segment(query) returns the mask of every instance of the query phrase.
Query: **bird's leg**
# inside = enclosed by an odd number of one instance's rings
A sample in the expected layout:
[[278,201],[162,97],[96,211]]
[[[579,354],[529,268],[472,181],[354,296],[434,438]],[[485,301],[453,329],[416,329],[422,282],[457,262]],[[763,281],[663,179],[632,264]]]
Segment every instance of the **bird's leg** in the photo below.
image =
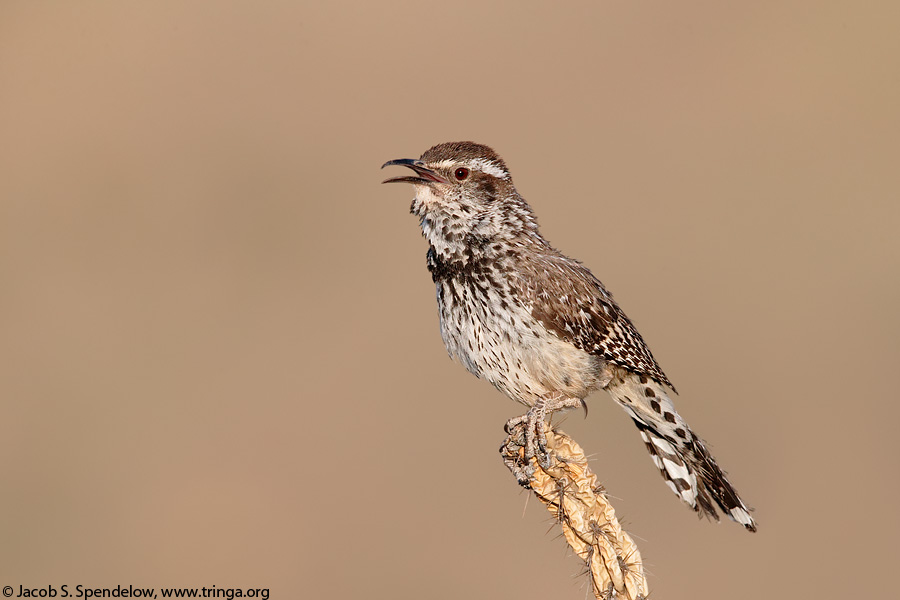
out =
[[542,468],[549,468],[549,458],[546,447],[547,441],[544,429],[544,422],[546,417],[557,411],[582,406],[583,401],[578,398],[573,398],[557,393],[541,396],[526,414],[510,419],[505,426],[506,432],[511,433],[520,426],[524,426],[524,454],[525,462],[528,463],[532,457],[536,457]]

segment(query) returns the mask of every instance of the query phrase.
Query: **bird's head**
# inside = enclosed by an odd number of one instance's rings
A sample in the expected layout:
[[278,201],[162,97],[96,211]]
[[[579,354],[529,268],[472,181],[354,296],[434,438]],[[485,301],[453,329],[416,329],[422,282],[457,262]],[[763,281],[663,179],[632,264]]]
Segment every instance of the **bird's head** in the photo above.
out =
[[416,196],[411,205],[411,212],[420,218],[424,234],[435,247],[454,240],[474,236],[485,239],[491,239],[503,234],[512,235],[523,228],[537,228],[530,209],[517,193],[505,163],[501,157],[490,147],[472,142],[452,142],[436,145],[428,150],[418,159],[400,159],[388,161],[382,167],[398,165],[410,168],[416,174],[386,179],[383,183],[410,183],[415,186]]

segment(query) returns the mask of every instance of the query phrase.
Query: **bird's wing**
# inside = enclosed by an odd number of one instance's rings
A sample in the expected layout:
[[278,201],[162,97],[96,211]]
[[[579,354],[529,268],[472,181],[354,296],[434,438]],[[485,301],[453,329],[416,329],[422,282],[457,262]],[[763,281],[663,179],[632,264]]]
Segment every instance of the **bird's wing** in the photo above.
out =
[[637,373],[650,377],[675,390],[673,386],[658,364],[641,336],[598,279],[583,265],[560,254],[547,252],[518,269],[513,284],[519,296],[534,317],[548,330],[582,350]]

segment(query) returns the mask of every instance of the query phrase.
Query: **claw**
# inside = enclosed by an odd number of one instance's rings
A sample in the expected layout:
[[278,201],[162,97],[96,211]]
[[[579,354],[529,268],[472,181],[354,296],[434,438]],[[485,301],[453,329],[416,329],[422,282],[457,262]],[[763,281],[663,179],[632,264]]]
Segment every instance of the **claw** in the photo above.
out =
[[521,427],[524,431],[524,458],[527,464],[534,457],[543,468],[548,468],[550,463],[547,448],[547,440],[544,428],[544,421],[545,411],[543,405],[537,404],[530,409],[526,414],[509,420],[506,425],[507,432],[511,433]]
[[534,466],[530,465],[533,457],[539,466],[545,470],[551,467],[549,452],[547,448],[547,438],[545,430],[545,417],[556,411],[584,405],[582,399],[557,396],[540,397],[526,414],[508,420],[504,428],[511,437],[515,435],[514,443],[524,450],[523,465],[519,470],[517,476],[522,484],[521,474],[526,473],[529,477],[534,471]]

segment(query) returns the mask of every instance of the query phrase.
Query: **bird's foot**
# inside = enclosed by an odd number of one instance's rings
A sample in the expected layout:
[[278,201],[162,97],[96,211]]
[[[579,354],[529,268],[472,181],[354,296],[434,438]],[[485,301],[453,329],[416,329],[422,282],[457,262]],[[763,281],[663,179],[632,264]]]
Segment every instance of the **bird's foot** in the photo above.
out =
[[505,426],[505,431],[515,437],[513,442],[524,449],[524,463],[528,470],[532,458],[536,458],[543,469],[549,467],[549,460],[546,449],[546,435],[544,431],[544,424],[545,412],[542,401],[531,408],[526,414],[510,419]]
[[[550,458],[547,449],[547,439],[545,431],[545,418],[554,412],[565,409],[581,406],[583,401],[579,399],[556,395],[540,397],[526,414],[508,420],[505,426],[505,431],[515,437],[513,442],[524,448],[524,462],[525,466],[521,475],[529,476],[534,472],[530,464],[532,458],[536,459],[541,468],[547,470],[550,466]],[[520,483],[522,483],[522,477],[518,476]]]

